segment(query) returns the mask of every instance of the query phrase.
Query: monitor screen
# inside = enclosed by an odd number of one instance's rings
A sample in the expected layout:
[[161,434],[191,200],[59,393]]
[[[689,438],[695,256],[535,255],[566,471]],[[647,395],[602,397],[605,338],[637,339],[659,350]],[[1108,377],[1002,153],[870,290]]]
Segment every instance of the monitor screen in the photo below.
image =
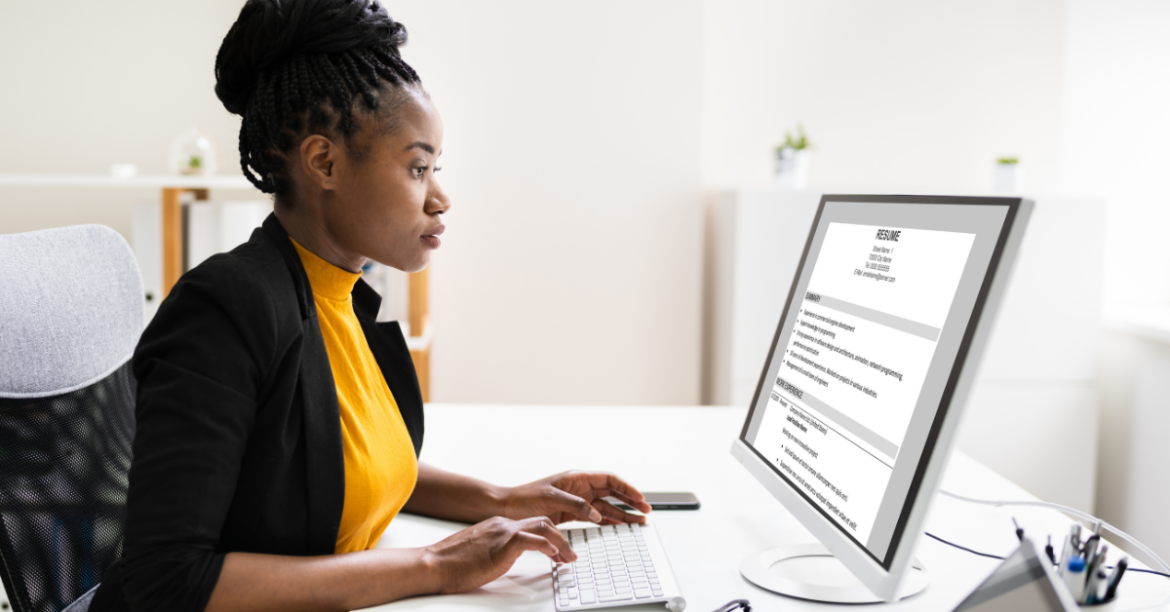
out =
[[962,204],[914,198],[881,197],[871,201],[840,201],[824,196],[741,438],[776,474],[884,568],[889,569],[914,499],[986,296],[985,289],[998,262],[1014,209],[1004,199]]

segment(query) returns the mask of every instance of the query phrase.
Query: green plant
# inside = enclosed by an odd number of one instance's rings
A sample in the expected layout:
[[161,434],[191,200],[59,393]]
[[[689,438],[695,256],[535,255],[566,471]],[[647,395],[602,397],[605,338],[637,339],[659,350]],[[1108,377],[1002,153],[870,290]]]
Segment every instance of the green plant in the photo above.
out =
[[1019,159],[1016,157],[1008,157],[1006,156],[997,158],[997,164],[1006,165],[1016,165],[1019,163]]
[[188,163],[188,167],[194,169],[198,169],[202,167],[202,158],[199,156],[191,156]]
[[785,133],[785,141],[776,147],[775,151],[777,156],[782,156],[784,150],[789,149],[796,151],[804,150],[810,148],[810,144],[805,134],[802,126],[798,124],[796,128],[796,137],[791,132]]

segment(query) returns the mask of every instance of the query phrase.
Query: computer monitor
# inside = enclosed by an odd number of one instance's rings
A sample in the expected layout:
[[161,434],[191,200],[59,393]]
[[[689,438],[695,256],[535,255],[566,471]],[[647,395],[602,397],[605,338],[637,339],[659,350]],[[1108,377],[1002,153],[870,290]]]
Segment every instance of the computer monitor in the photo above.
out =
[[[748,580],[770,590],[807,599],[844,602],[893,601],[925,588],[928,578],[912,561],[913,551],[950,451],[963,406],[1034,204],[1017,198],[825,195],[821,201],[742,431],[731,452],[766,489],[819,540],[820,544],[775,548],[745,559],[740,570]],[[770,567],[786,559],[786,564],[823,563],[817,555],[833,555],[860,583],[849,589],[786,576]]]

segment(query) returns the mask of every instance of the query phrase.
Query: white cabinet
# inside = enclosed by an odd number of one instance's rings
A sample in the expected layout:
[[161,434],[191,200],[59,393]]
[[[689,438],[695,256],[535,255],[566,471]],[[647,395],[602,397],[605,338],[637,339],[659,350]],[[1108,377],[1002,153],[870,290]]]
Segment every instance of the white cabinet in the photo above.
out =
[[[1043,499],[1092,511],[1095,487],[1098,404],[1097,373],[1101,336],[1101,291],[1104,200],[1035,196],[1036,207],[980,370],[958,438],[959,447]],[[704,403],[747,406],[751,401],[810,230],[821,193],[747,189],[712,193],[708,200],[705,268]]]

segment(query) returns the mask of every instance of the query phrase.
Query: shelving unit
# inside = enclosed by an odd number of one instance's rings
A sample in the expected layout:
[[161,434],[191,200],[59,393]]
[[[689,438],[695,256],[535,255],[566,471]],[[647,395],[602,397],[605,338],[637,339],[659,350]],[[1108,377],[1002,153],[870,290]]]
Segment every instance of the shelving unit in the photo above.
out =
[[[0,187],[99,188],[137,188],[159,190],[162,209],[162,294],[166,296],[182,274],[182,215],[181,194],[192,191],[196,200],[207,200],[211,189],[253,190],[254,186],[242,175],[229,176],[145,175],[123,178],[100,174],[0,174]],[[428,270],[410,275],[410,306],[409,311],[410,335],[406,340],[417,372],[424,401],[429,401],[430,357],[432,332],[429,321]]]

